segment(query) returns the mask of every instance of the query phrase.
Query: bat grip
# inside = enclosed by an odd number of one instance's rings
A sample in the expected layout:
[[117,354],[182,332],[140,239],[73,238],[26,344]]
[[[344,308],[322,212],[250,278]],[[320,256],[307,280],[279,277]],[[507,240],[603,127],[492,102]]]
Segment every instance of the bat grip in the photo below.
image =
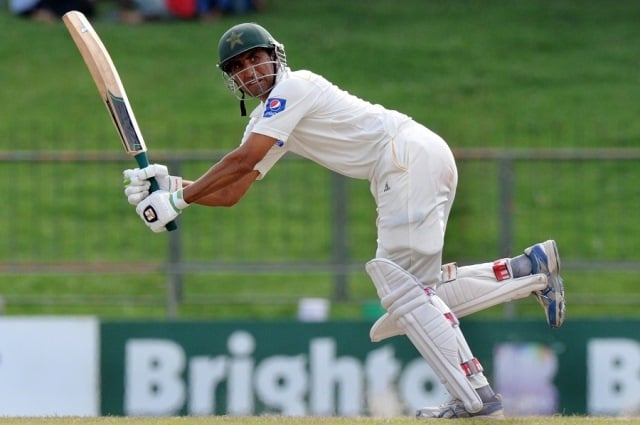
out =
[[[146,152],[141,152],[134,156],[134,157],[139,167],[142,168],[149,166],[148,156],[147,158]],[[158,183],[154,177],[148,179],[150,183],[150,193],[151,193],[159,189]],[[171,221],[165,226],[168,231],[172,231],[177,229],[177,225],[175,221]]]

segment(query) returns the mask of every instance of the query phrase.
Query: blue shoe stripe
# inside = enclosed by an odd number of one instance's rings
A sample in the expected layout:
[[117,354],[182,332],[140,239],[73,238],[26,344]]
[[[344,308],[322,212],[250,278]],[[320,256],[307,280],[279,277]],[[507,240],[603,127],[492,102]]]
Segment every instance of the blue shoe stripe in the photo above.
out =
[[552,301],[549,305],[548,308],[549,312],[548,315],[549,321],[549,325],[552,327],[556,327],[556,301]]
[[540,267],[540,263],[538,259],[546,264],[548,270],[548,259],[541,245],[535,245],[532,250],[532,254],[534,254],[534,257],[537,257],[535,262],[534,260],[531,265],[534,265],[533,270],[534,274],[541,273]]

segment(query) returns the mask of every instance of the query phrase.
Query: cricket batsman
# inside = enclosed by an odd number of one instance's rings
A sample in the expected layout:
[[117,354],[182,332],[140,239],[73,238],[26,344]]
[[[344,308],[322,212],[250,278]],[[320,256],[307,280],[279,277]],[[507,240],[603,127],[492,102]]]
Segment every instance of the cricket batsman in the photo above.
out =
[[[565,307],[563,282],[560,276],[560,260],[556,244],[552,239],[532,245],[519,256],[463,267],[442,263],[445,230],[456,192],[458,176],[454,157],[448,145],[441,137],[403,113],[370,103],[341,89],[323,77],[308,70],[292,70],[288,67],[284,47],[263,27],[254,23],[242,23],[227,30],[218,41],[219,67],[229,89],[240,101],[242,114],[246,115],[245,98],[255,98],[261,103],[251,112],[240,144],[193,182],[169,175],[166,165],[154,164],[144,169],[124,170],[126,196],[146,225],[154,232],[160,232],[190,205],[229,206],[237,204],[256,180],[261,180],[286,152],[291,151],[347,177],[368,180],[377,208],[377,247],[374,258],[365,265],[386,313],[371,327],[370,336],[373,342],[397,335],[406,335],[449,392],[452,400],[442,406],[422,408],[417,411],[418,418],[466,418],[479,417],[500,418],[504,416],[501,396],[495,393],[484,374],[482,365],[472,352],[460,328],[458,318],[509,301],[532,295],[540,302],[550,328],[557,328],[563,324]],[[150,194],[147,178],[157,178],[161,189]]]

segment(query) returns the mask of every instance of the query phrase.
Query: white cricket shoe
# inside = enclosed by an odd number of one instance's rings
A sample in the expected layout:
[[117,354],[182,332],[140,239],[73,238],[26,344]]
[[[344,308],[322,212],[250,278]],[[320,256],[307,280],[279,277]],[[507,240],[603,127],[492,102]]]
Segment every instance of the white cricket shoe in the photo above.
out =
[[499,394],[495,394],[490,400],[484,401],[483,408],[479,411],[475,413],[471,413],[466,410],[463,403],[460,400],[454,399],[440,406],[431,408],[424,408],[417,410],[416,415],[417,419],[448,419],[467,418],[490,419],[504,419],[504,412],[502,402],[502,398]]
[[528,248],[524,251],[531,261],[532,265],[532,273],[537,274],[541,273],[546,275],[548,284],[546,288],[540,291],[535,291],[532,293],[545,311],[548,323],[551,328],[557,328],[561,326],[564,320],[565,312],[565,303],[563,281],[559,274],[560,270],[560,260],[556,244],[554,240],[548,240],[544,242],[536,244]]

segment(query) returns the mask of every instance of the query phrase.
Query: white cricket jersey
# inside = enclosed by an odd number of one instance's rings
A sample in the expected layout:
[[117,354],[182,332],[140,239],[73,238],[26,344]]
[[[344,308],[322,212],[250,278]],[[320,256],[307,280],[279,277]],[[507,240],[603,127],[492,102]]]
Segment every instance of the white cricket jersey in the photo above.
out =
[[321,76],[308,71],[287,71],[281,74],[267,101],[259,105],[251,114],[251,118],[245,130],[243,141],[253,132],[276,138],[278,141],[255,167],[263,176],[288,150],[311,160],[329,169],[349,177],[371,180],[377,162],[385,147],[395,135],[400,125],[411,120],[408,116],[365,101],[337,87]]

